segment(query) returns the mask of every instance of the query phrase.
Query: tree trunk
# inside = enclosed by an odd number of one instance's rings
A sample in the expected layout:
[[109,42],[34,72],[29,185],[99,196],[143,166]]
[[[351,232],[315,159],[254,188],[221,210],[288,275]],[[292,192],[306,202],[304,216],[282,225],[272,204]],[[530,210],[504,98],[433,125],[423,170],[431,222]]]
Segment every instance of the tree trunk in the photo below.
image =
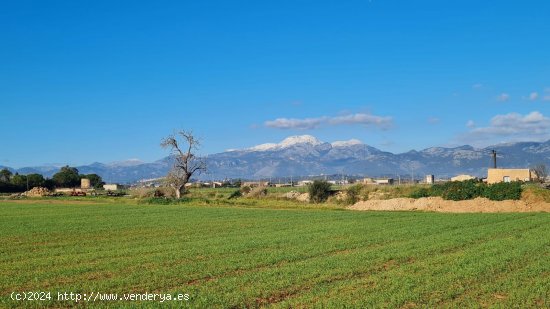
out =
[[181,190],[183,186],[175,186],[175,194],[177,199],[180,199],[181,197]]

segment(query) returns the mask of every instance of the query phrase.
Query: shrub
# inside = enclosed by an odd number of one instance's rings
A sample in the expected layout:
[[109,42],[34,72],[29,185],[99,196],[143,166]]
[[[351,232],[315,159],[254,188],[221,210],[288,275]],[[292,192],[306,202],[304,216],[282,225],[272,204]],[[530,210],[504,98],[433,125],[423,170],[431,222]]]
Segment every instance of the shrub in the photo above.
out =
[[442,194],[443,199],[457,201],[474,199],[474,198],[482,196],[484,189],[484,184],[478,181],[474,180],[470,180],[466,181],[457,181],[446,183],[446,187]]
[[228,199],[232,199],[242,197],[242,192],[239,190],[234,190],[236,191],[232,192],[228,198]]
[[433,197],[439,196],[444,199],[457,201],[462,200],[467,200],[482,196],[486,185],[480,181],[474,180],[469,180],[467,181],[457,181],[440,184],[436,184],[428,188],[424,187],[416,189],[407,196],[412,198]]
[[441,197],[445,191],[448,185],[448,183],[444,183],[442,184],[435,184],[431,186],[428,190],[428,192],[429,196],[434,197]]
[[250,197],[256,198],[261,197],[263,197],[267,195],[267,188],[265,187],[257,187],[253,189],[252,189],[248,195]]
[[319,203],[324,202],[327,200],[331,193],[331,184],[325,181],[320,180],[316,180],[311,184],[309,185],[308,189],[311,203]]
[[506,200],[519,200],[521,197],[522,190],[520,182],[512,182],[508,183],[503,182],[497,183],[486,186],[483,192],[483,196],[491,200],[499,201]]
[[20,188],[17,186],[7,182],[0,181],[0,192],[5,193],[9,193],[22,192],[26,191],[24,189]]
[[410,198],[413,198],[418,199],[416,198],[430,197],[432,192],[431,191],[430,189],[426,188],[419,188],[415,191],[414,191],[410,194],[409,195]]
[[242,194],[246,194],[250,193],[251,189],[249,186],[245,186],[240,189],[240,190]]
[[488,185],[477,180],[459,181],[433,185],[431,188],[422,188],[418,189],[408,196],[412,198],[417,198],[435,196],[440,196],[447,200],[452,200],[456,201],[473,199],[479,197],[484,197],[489,199],[498,201],[505,200],[517,200],[521,198],[522,189],[520,182],[503,183],[499,183]]
[[137,198],[144,199],[142,198],[159,197],[164,197],[171,198],[175,197],[175,193],[173,188],[167,187],[160,187],[158,188],[136,188],[132,189],[128,192],[132,197]]
[[149,188],[135,188],[130,190],[130,195],[135,198],[140,198],[152,197],[154,194],[154,190],[153,190]]
[[346,198],[345,203],[351,205],[357,203],[360,199],[360,194],[363,187],[361,184],[359,184],[348,187],[346,191]]

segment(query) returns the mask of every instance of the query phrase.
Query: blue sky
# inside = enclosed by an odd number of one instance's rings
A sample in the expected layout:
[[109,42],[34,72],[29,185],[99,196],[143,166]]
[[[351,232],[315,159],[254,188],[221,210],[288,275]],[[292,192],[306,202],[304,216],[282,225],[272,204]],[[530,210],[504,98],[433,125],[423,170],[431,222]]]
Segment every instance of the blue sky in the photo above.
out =
[[202,153],[209,153],[279,141],[290,135],[311,134],[324,141],[356,139],[384,150],[399,152],[430,147],[469,144],[480,146],[509,141],[550,139],[550,1],[390,1],[364,1],[21,1],[3,2],[0,9],[0,126],[2,134],[0,165],[17,167],[57,162],[75,164],[117,161],[131,158],[152,161],[167,155],[159,146],[160,139],[179,127],[192,130],[203,139]]

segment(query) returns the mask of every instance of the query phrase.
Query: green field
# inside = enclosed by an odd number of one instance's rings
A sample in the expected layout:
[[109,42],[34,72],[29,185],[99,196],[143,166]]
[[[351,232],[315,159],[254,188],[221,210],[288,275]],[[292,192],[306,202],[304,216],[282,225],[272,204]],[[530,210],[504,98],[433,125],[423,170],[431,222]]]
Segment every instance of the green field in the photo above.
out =
[[[73,307],[73,302],[44,301],[22,302],[10,300],[10,293],[32,291],[67,292],[84,293],[188,293],[190,300],[169,304],[201,308],[222,307],[391,307],[550,307],[550,213],[500,214],[451,214],[408,212],[355,212],[336,209],[279,209],[250,205],[246,207],[222,205],[143,205],[98,203],[78,204],[65,201],[49,204],[39,201],[27,204],[0,202],[1,265],[0,307]],[[85,307],[160,306],[159,302],[79,302]]]

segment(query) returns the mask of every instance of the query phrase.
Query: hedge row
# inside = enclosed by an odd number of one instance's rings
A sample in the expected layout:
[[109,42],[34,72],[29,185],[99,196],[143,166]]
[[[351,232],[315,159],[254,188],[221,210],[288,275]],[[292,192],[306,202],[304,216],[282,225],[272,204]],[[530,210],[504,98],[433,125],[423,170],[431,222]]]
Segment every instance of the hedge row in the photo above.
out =
[[522,187],[520,182],[501,183],[491,184],[489,185],[480,181],[472,180],[448,182],[443,184],[436,184],[429,188],[421,188],[417,190],[410,195],[411,198],[432,197],[441,197],[446,200],[452,200],[456,201],[473,199],[478,197],[482,197],[497,201],[508,200],[519,200],[521,197]]

